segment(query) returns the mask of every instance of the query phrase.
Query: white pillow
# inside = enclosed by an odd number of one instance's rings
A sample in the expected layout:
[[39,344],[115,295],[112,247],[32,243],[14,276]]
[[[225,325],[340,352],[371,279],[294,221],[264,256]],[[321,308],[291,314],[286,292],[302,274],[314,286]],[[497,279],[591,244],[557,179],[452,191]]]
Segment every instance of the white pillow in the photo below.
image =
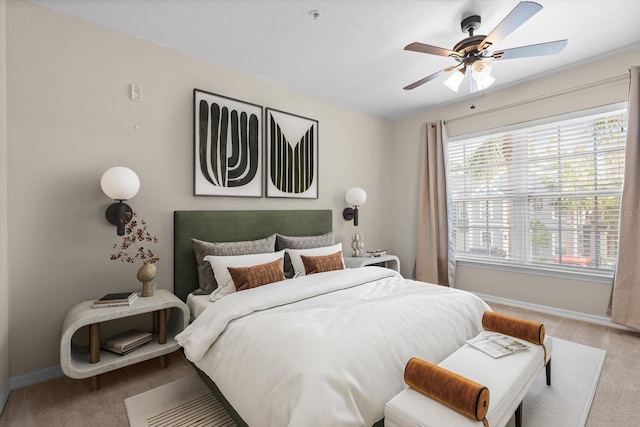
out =
[[334,254],[342,250],[342,244],[340,243],[334,245],[309,249],[284,249],[289,254],[296,276],[305,275],[306,271],[301,256],[318,256]]
[[216,301],[224,296],[235,292],[235,285],[227,267],[247,267],[259,265],[275,261],[275,260],[284,258],[284,250],[278,252],[259,254],[253,254],[233,256],[217,256],[209,255],[204,257],[204,260],[209,262],[213,271],[214,276],[219,287],[210,294],[211,301]]

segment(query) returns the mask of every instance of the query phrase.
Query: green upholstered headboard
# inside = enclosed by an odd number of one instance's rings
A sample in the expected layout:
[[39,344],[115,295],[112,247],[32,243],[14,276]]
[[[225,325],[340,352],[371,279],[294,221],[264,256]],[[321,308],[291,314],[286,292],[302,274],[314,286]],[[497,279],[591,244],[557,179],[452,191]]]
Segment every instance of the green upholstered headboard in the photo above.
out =
[[278,233],[291,236],[319,235],[332,230],[332,210],[267,210],[265,211],[174,211],[174,292],[181,300],[186,300],[187,295],[198,287],[197,267],[191,238],[213,242],[223,242],[252,240],[266,237],[274,233]]

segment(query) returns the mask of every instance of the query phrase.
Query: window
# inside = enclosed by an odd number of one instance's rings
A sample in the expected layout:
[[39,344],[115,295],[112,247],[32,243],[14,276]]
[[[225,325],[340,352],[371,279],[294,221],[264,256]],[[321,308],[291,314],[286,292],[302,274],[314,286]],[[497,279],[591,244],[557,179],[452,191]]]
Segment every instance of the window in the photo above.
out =
[[517,265],[543,269],[580,271],[612,275],[617,254],[618,228],[624,161],[626,110],[617,110],[568,119],[555,117],[552,122],[476,137],[451,140],[448,145],[448,159],[453,208],[454,243],[457,259]]

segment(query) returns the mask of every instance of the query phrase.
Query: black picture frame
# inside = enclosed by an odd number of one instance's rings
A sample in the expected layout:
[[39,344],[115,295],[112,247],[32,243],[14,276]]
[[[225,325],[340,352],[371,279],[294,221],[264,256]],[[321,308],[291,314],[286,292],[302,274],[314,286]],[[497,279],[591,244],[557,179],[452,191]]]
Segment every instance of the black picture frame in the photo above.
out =
[[195,88],[193,93],[194,121],[194,196],[263,197],[263,188],[263,108],[264,107]]
[[315,199],[319,198],[319,124],[317,120],[266,107],[265,129],[266,141],[265,157],[266,163],[266,193],[268,198],[284,198]]

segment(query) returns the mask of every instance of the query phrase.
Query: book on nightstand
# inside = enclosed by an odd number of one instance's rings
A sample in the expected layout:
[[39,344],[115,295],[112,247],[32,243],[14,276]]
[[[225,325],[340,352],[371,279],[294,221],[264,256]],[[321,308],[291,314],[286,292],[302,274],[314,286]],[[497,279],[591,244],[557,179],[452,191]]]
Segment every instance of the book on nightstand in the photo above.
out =
[[125,292],[123,293],[114,293],[108,294],[97,300],[95,300],[92,306],[94,308],[117,307],[122,306],[129,306],[138,298],[138,294],[135,292]]
[[124,355],[151,341],[152,337],[152,333],[135,330],[129,330],[125,332],[108,339],[101,344],[101,348],[108,351],[121,355]]

